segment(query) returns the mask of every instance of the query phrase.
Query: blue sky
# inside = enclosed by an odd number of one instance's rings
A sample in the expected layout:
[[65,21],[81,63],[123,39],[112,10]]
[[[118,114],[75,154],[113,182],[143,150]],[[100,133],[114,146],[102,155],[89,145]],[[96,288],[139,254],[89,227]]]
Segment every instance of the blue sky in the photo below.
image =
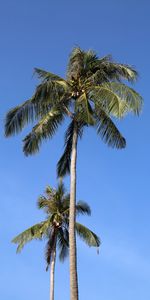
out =
[[[127,140],[127,148],[121,151],[113,150],[104,145],[92,130],[87,130],[78,149],[78,173],[77,194],[78,198],[88,201],[92,209],[92,217],[81,219],[85,224],[98,233],[101,238],[102,243],[99,255],[96,254],[96,250],[87,248],[82,242],[78,241],[78,262],[80,299],[131,300],[150,300],[150,236],[149,232],[150,224],[150,209],[149,174],[150,164],[149,155],[150,151],[149,132],[149,55],[150,51],[149,34],[150,22],[149,18],[150,4],[148,0],[124,1],[120,0],[66,1],[30,0],[22,1],[17,0],[11,1],[6,0],[1,2],[0,20],[1,53],[0,74],[1,82],[0,97],[1,101],[0,116],[0,135],[1,139],[0,172],[1,191],[0,212],[0,276],[1,280],[0,293],[2,299],[24,300],[29,299],[49,299],[49,274],[45,272],[44,249],[44,243],[34,242],[28,245],[20,255],[15,255],[15,246],[10,243],[11,239],[20,232],[43,218],[43,214],[36,209],[36,198],[43,193],[46,184],[56,186],[56,163],[63,149],[63,139],[65,127],[61,128],[53,140],[44,143],[39,154],[28,158],[24,157],[22,150],[22,140],[31,127],[26,128],[20,135],[9,139],[4,138],[3,124],[5,115],[8,110],[31,96],[37,82],[32,76],[34,67],[39,67],[57,73],[62,76],[65,74],[68,56],[73,46],[78,45],[85,49],[95,49],[99,56],[111,53],[115,60],[134,65],[140,73],[139,79],[135,87],[143,96],[145,103],[142,114],[139,118],[131,116],[116,123]],[[68,260],[63,265],[58,262],[56,269],[56,300],[69,298]],[[69,188],[69,182],[66,177],[65,183]]]

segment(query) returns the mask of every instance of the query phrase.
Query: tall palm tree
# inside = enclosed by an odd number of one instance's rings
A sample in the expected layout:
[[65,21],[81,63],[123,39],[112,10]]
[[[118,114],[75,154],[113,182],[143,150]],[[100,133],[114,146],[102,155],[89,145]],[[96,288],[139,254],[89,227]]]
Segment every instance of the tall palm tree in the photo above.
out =
[[[39,223],[29,228],[14,238],[11,242],[18,244],[17,252],[20,252],[26,243],[34,239],[47,239],[46,251],[45,256],[47,264],[46,271],[50,265],[50,300],[54,300],[54,277],[55,271],[56,251],[58,247],[60,261],[62,261],[67,257],[69,248],[69,233],[68,229],[69,225],[69,208],[70,194],[67,194],[65,190],[64,183],[60,182],[56,190],[48,186],[45,192],[45,196],[39,197],[38,202],[38,209],[44,209],[47,217],[45,221]],[[76,232],[83,241],[89,246],[100,247],[100,240],[98,236],[93,232],[89,229],[81,224],[76,222],[75,225]],[[86,202],[78,201],[76,208],[76,215],[82,214],[91,215],[91,210],[89,206]]]
[[71,300],[78,300],[78,288],[77,271],[76,248],[75,227],[76,181],[76,172],[77,146],[78,140],[82,135],[84,128],[90,126],[94,127],[97,133],[108,146],[114,147],[120,149],[125,147],[126,143],[125,139],[116,127],[112,118],[122,118],[130,112],[138,116],[142,106],[142,97],[134,90],[125,84],[125,80],[132,84],[137,78],[137,71],[131,66],[114,62],[110,55],[100,58],[92,51],[84,51],[77,47],[72,50],[69,60],[66,79],[52,73],[36,68],[35,72],[42,81],[37,87],[33,96],[22,104],[9,111],[6,117],[5,128],[5,135],[8,137],[21,131],[28,123],[36,121],[37,123],[26,137],[25,136],[23,150],[26,156],[38,152],[42,141],[53,136],[66,117],[69,117],[70,123],[65,134],[65,147],[64,152],[58,163],[58,176],[63,176],[70,172],[70,220],[69,224],[70,258],[70,280]]

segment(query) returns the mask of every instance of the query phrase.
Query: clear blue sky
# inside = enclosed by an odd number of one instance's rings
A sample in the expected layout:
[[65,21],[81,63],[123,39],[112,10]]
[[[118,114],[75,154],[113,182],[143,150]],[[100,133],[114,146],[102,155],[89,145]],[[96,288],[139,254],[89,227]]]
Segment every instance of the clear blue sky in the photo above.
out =
[[[36,242],[29,244],[20,255],[15,255],[15,246],[9,242],[15,235],[43,218],[43,214],[36,209],[36,199],[43,191],[47,184],[56,186],[56,176],[55,167],[58,159],[63,149],[63,140],[64,128],[60,129],[54,139],[43,144],[40,153],[32,157],[25,158],[22,151],[22,140],[29,128],[25,129],[21,134],[13,138],[5,139],[3,132],[3,124],[5,113],[12,107],[20,103],[32,95],[37,82],[32,76],[34,66],[50,70],[63,76],[65,72],[68,55],[74,45],[79,45],[85,49],[94,48],[100,56],[111,53],[117,61],[134,65],[138,70],[140,74],[139,80],[135,87],[142,95],[145,101],[143,112],[139,118],[131,116],[117,124],[127,140],[127,148],[121,151],[113,150],[107,147],[96,135],[94,131],[88,130],[79,146],[78,159],[78,198],[88,201],[92,208],[92,218],[83,218],[83,222],[100,235],[102,242],[99,256],[95,249],[88,249],[83,243],[78,242],[78,262],[80,294],[80,300],[100,299],[107,300],[150,300],[150,193],[149,188],[150,170],[149,113],[150,109],[149,96],[150,18],[150,2],[146,0],[117,0],[69,1],[28,0],[24,1],[16,0],[1,1],[0,20],[1,61],[0,66],[0,97],[1,101],[0,116],[1,127],[0,132],[1,139],[0,156],[0,177],[1,189],[0,212],[0,295],[3,300],[49,299],[49,274],[45,272],[44,249],[44,243]],[[69,288],[68,261],[63,265],[58,262],[56,270],[56,300],[69,299]],[[70,182],[66,179],[67,187]]]

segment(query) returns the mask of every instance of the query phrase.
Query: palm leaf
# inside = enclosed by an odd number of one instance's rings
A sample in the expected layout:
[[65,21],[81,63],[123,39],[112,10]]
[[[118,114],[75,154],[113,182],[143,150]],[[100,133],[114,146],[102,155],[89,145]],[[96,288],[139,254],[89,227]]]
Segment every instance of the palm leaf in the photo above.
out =
[[79,236],[88,246],[99,247],[101,243],[99,238],[96,234],[86,227],[81,224],[77,222],[76,223],[75,225],[76,231]]
[[66,191],[66,189],[64,183],[63,184],[62,180],[60,180],[56,191],[56,199],[57,197],[60,201],[61,203],[63,201]]
[[54,252],[56,249],[57,233],[57,229],[56,231],[53,227],[52,229],[51,227],[50,232],[47,244],[46,246],[45,257],[47,265],[46,267],[46,271],[48,271],[49,266],[51,262],[52,256]]
[[26,155],[33,154],[39,151],[40,146],[43,140],[43,139],[52,138],[58,128],[58,127],[62,122],[64,117],[62,113],[58,110],[52,109],[46,116],[42,118],[36,126],[34,126],[31,133],[27,135],[25,139],[23,140],[24,144],[23,150],[25,154]]
[[94,71],[95,66],[97,63],[98,58],[96,54],[93,50],[88,50],[90,51],[84,52],[84,72],[85,76],[89,77],[89,75],[93,74],[93,69]]
[[45,192],[46,196],[43,196],[43,195],[38,198],[37,205],[39,209],[44,209],[42,208],[46,209],[46,213],[48,208],[49,210],[50,205],[53,201],[56,194],[56,189],[53,188],[48,185],[45,190]]
[[57,212],[57,206],[54,200],[54,198],[46,198],[45,196],[41,196],[38,198],[38,202],[37,204],[39,209],[44,209],[45,212],[50,215],[53,214]]
[[26,243],[29,242],[34,239],[41,239],[43,235],[45,235],[50,224],[49,220],[46,220],[46,221],[36,224],[26,230],[17,236],[12,240],[13,243],[18,244],[17,251],[17,253],[20,252]]
[[115,92],[112,89],[109,84],[109,83],[105,84],[100,85],[102,86],[97,86],[93,87],[91,91],[89,91],[89,96],[93,101],[97,110],[98,106],[99,107],[104,110],[107,114],[120,118],[122,118],[125,114],[131,110],[129,107],[128,103],[123,99]]
[[56,189],[55,189],[48,185],[47,187],[46,185],[45,193],[48,198],[52,198],[56,191]]
[[24,126],[30,122],[33,122],[37,117],[37,107],[36,103],[34,103],[33,99],[26,100],[23,104],[12,109],[7,113],[5,123],[5,136],[8,137],[14,134],[16,134],[20,132],[24,127]]
[[70,55],[67,71],[67,79],[70,80],[77,80],[82,73],[84,69],[84,51],[82,51],[79,47],[75,47],[72,51]]
[[83,215],[87,214],[85,215],[91,215],[91,211],[90,207],[87,203],[82,201],[78,201],[76,205],[76,214],[79,215],[79,214]]
[[106,56],[107,59],[99,59],[97,68],[98,66],[100,70],[100,71],[104,73],[106,77],[109,81],[111,80],[115,80],[119,81],[122,79],[129,80],[127,81],[132,82],[136,80],[138,76],[138,74],[136,70],[131,66],[126,64],[122,64],[114,62],[112,60],[111,56]]
[[69,252],[69,233],[67,229],[65,228],[60,228],[58,231],[57,239],[57,243],[59,248],[59,257],[60,261],[64,261],[64,259],[68,256]]
[[[86,202],[82,201],[78,201],[76,205],[76,215],[89,215],[89,216],[91,215],[91,211],[90,207]],[[64,216],[65,215],[67,217],[69,216],[69,212],[70,200],[70,194],[67,194],[66,197],[64,197],[62,212]]]
[[48,71],[43,70],[38,68],[34,68],[34,74],[37,75],[38,78],[44,80],[44,81],[47,80],[45,81],[52,80],[65,81],[64,79],[59,76]]
[[38,85],[35,92],[34,97],[36,102],[41,102],[46,105],[49,105],[50,108],[60,103],[66,99],[70,98],[72,94],[72,91],[70,87],[67,83],[67,82],[60,80],[54,80],[52,81],[45,81]]
[[143,100],[141,96],[133,89],[122,83],[112,82],[108,84],[109,88],[118,95],[120,99],[126,103],[128,107],[128,111],[132,111],[135,114],[139,114],[142,108]]
[[126,144],[126,142],[124,138],[119,131],[113,122],[110,118],[104,111],[99,108],[99,109],[96,113],[95,111],[96,119],[96,123],[97,131],[98,135],[100,135],[103,141],[109,146],[114,147],[119,149],[124,148],[125,148]]
[[72,145],[73,138],[74,126],[74,119],[70,124],[65,134],[65,149],[63,154],[59,161],[58,160],[57,167],[57,171],[58,177],[63,177],[68,173],[70,172],[70,163],[71,159]]
[[72,154],[72,144],[73,138],[74,126],[77,126],[77,133],[80,138],[82,136],[82,132],[84,124],[81,122],[79,122],[77,123],[74,118],[71,123],[69,125],[65,134],[65,146],[64,144],[65,149],[63,154],[59,160],[57,164],[57,173],[58,177],[63,177],[68,173],[70,172],[71,152]]
[[85,123],[87,125],[94,125],[93,111],[89,101],[88,100],[87,96],[85,92],[83,92],[79,98],[77,100],[75,104],[76,118],[78,121],[79,122]]

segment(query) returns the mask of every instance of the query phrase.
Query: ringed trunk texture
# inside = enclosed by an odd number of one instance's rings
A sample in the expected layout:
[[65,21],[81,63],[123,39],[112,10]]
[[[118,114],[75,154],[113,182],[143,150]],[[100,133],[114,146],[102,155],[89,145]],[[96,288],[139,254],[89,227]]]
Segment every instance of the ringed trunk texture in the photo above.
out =
[[56,244],[52,254],[50,269],[50,300],[54,300],[54,281],[55,269],[56,253]]
[[72,145],[71,163],[70,172],[70,205],[69,226],[69,238],[70,258],[70,299],[73,300],[78,300],[78,284],[77,271],[77,267],[76,238],[75,228],[76,214],[76,170],[77,150],[77,137],[78,139],[77,132],[77,127],[75,123],[74,128],[73,138]]

